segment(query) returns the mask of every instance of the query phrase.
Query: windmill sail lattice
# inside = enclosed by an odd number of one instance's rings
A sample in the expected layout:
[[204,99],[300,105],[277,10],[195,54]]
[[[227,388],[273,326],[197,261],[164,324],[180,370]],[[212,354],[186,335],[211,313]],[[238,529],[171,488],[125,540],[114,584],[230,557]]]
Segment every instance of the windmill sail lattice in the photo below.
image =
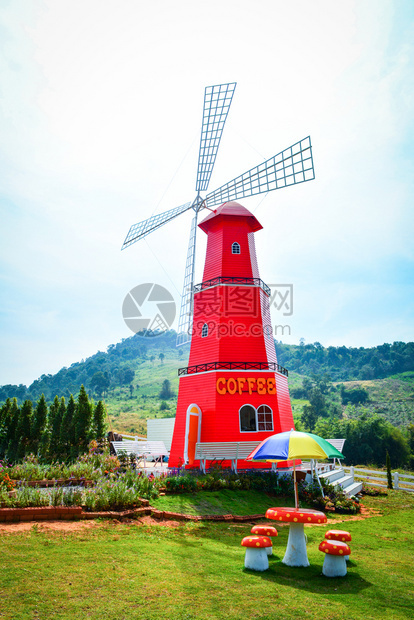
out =
[[205,91],[196,183],[197,197],[192,201],[163,213],[154,215],[147,219],[132,226],[125,239],[122,249],[131,245],[185,212],[192,209],[196,212],[191,227],[186,264],[177,340],[177,346],[188,343],[191,339],[194,289],[195,255],[198,212],[205,208],[211,208],[228,201],[235,200],[309,181],[315,178],[310,136],[303,139],[210,193],[203,199],[200,193],[208,189],[224,127],[236,87],[236,82],[206,87]]
[[202,126],[201,133],[199,155],[197,174],[196,189],[197,192],[206,191],[208,187],[215,162],[222,134],[234,93],[236,82],[222,85],[207,87],[205,91]]

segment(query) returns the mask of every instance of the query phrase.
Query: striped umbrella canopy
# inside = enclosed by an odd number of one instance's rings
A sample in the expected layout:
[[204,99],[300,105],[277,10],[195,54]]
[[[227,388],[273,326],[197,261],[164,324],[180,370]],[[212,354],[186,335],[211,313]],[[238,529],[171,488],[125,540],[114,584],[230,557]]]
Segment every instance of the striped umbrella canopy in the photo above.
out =
[[246,460],[275,462],[279,460],[293,460],[294,481],[295,495],[295,508],[298,509],[298,494],[296,478],[296,474],[295,459],[312,458],[318,459],[333,458],[339,458],[343,460],[344,456],[326,440],[314,434],[291,430],[270,436],[261,442],[251,453]]
[[292,430],[270,436],[261,442],[245,460],[262,461],[272,461],[309,458],[321,459],[330,458],[338,458],[343,459],[344,455],[335,448],[326,440],[315,434]]

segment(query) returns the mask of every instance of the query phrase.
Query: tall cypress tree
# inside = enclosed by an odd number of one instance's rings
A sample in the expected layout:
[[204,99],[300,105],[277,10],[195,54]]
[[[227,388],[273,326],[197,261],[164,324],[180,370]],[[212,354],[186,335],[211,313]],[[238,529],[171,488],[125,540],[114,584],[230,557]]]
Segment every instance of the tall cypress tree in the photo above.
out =
[[59,458],[62,454],[62,446],[60,438],[61,430],[62,425],[66,410],[65,398],[63,396],[58,404],[57,411],[51,424],[51,446],[53,446],[54,451]]
[[75,429],[75,440],[80,452],[85,452],[90,438],[90,431],[92,416],[92,405],[90,402],[84,386],[82,384],[79,394],[76,406],[74,423]]
[[15,434],[15,442],[17,446],[15,457],[18,460],[23,459],[25,455],[30,452],[32,436],[33,405],[31,400],[25,400],[21,408]]
[[10,415],[12,404],[10,398],[7,398],[6,402],[5,402],[0,409],[0,459],[4,458],[6,451],[9,439],[8,435],[10,423],[11,422]]
[[71,393],[68,404],[64,413],[61,425],[60,432],[60,442],[62,454],[67,457],[71,454],[71,449],[75,443],[74,420],[75,415],[76,405],[73,395]]
[[16,430],[19,419],[20,414],[20,410],[18,406],[17,399],[13,398],[10,410],[9,417],[9,422],[7,436],[6,435],[7,445],[6,456],[9,461],[14,461],[16,456],[17,447],[16,438]]
[[105,435],[106,429],[106,424],[105,420],[106,416],[105,407],[101,399],[97,404],[94,410],[93,421],[93,430],[94,438],[98,440],[98,441],[103,439]]
[[34,453],[37,454],[39,447],[40,442],[43,433],[46,429],[48,414],[48,409],[45,397],[43,393],[38,401],[34,412],[31,432],[32,438],[32,448]]

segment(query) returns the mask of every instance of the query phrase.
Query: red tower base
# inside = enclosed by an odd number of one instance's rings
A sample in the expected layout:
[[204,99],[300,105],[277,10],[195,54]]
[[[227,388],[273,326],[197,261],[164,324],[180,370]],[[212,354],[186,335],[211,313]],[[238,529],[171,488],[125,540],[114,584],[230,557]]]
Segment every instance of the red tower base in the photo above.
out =
[[[195,446],[197,442],[233,442],[262,441],[271,434],[291,430],[294,426],[286,375],[278,372],[250,370],[214,370],[205,372],[183,375],[180,380],[176,419],[169,461],[169,467],[187,466],[194,467],[201,465],[195,458]],[[249,462],[241,459],[238,463],[239,468],[269,468],[270,464]],[[230,462],[223,462],[224,466],[230,466]]]

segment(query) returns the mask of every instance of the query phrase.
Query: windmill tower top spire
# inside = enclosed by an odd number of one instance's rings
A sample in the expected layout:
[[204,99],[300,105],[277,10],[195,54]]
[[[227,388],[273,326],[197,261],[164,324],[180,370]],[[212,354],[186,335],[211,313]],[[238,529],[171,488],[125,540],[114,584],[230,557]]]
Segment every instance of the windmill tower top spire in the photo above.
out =
[[241,217],[246,218],[246,222],[249,226],[252,233],[262,229],[262,226],[255,216],[247,209],[235,201],[230,201],[224,203],[208,215],[199,225],[202,230],[207,233],[213,224],[217,224],[224,217],[232,216],[239,218]]

